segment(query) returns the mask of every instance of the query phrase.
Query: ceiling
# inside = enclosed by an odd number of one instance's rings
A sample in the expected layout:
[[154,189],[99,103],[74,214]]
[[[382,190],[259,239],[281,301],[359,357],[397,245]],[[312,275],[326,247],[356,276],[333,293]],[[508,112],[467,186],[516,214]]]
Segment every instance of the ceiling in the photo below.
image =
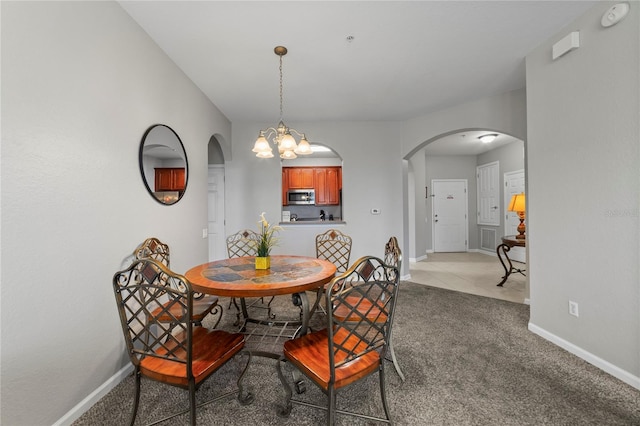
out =
[[275,124],[279,118],[279,58],[272,50],[278,45],[287,46],[288,54],[283,57],[284,108],[283,115],[285,123],[324,121],[386,121],[405,120],[462,103],[523,88],[525,84],[525,56],[597,2],[593,1],[509,1],[119,1],[122,7],[231,121],[261,121]]

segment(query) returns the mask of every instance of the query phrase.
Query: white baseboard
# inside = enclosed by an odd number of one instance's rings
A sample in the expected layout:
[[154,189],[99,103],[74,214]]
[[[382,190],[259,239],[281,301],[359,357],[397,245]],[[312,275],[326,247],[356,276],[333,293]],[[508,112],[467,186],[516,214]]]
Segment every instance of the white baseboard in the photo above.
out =
[[121,369],[104,383],[75,406],[57,421],[52,426],[69,426],[110,391],[114,388],[134,370],[132,364],[129,363]]
[[584,360],[611,375],[639,390],[640,390],[640,377],[635,376],[628,372],[602,359],[567,341],[529,322],[528,329],[532,332],[538,335],[562,348]]
[[427,259],[427,255],[424,255],[417,258],[410,258],[409,261],[411,263],[416,263],[423,260]]

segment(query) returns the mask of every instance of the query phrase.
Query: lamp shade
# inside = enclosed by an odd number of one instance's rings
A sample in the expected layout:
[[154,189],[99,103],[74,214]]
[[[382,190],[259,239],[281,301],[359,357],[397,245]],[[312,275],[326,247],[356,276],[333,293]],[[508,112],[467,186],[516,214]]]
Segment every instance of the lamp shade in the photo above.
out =
[[526,200],[524,192],[523,193],[517,194],[513,195],[509,204],[508,210],[510,211],[519,212],[525,212],[526,210]]

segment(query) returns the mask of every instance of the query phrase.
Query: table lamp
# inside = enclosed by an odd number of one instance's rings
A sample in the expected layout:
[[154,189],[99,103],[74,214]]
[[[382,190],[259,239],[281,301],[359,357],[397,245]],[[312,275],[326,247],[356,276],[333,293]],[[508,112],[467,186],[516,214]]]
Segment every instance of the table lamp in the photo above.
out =
[[519,234],[514,238],[519,239],[525,239],[525,226],[524,222],[525,218],[526,204],[525,194],[523,193],[513,195],[509,204],[508,210],[511,211],[516,212],[519,218],[520,222],[517,228]]

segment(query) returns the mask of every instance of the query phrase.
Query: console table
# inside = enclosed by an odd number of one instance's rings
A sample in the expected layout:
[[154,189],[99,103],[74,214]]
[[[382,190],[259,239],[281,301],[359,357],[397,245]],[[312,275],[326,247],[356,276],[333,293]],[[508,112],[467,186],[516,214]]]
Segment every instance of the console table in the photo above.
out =
[[513,246],[522,247],[526,247],[526,239],[517,239],[515,235],[508,236],[502,237],[502,244],[498,245],[496,251],[499,259],[505,271],[505,274],[500,282],[497,286],[502,286],[507,280],[512,273],[519,273],[524,276],[526,276],[525,271],[527,270],[516,268],[514,267],[511,260],[508,255],[508,253]]

